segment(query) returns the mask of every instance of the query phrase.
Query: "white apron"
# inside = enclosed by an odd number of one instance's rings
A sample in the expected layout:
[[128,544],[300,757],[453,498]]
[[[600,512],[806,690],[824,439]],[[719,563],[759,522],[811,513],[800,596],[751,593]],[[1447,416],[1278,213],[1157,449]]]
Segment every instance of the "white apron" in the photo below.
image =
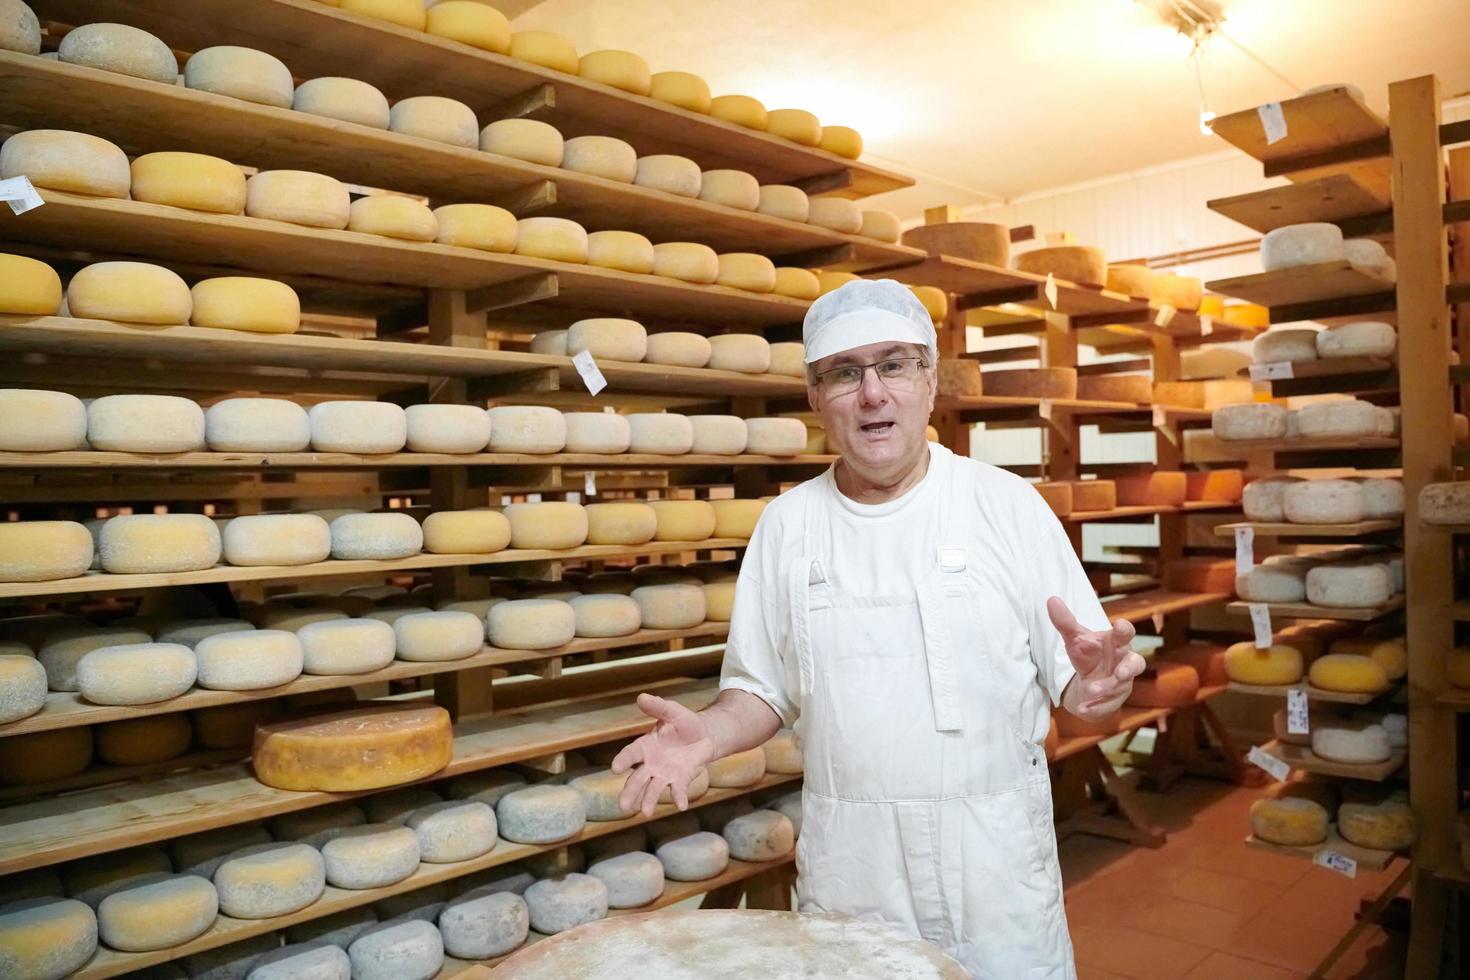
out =
[[798,896],[802,912],[836,912],[897,925],[936,943],[983,980],[1074,980],[1076,974],[1064,910],[1044,748],[1024,736],[1023,712],[1039,709],[1034,671],[1027,655],[1002,657],[987,648],[984,615],[1011,615],[1008,604],[987,579],[1006,571],[973,569],[964,548],[972,531],[971,508],[954,504],[972,499],[973,488],[961,484],[962,466],[945,466],[930,476],[945,479],[934,515],[939,545],[932,569],[914,595],[859,596],[842,593],[831,584],[828,518],[810,497],[803,523],[806,541],[789,579],[793,637],[799,662],[801,703],[798,727],[805,759],[803,832],[797,844]]

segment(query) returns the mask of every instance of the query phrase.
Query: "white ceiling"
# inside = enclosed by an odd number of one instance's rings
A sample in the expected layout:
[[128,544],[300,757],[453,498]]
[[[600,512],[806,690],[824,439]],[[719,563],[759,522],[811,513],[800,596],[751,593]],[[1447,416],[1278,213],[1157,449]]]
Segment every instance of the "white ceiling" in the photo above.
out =
[[[864,134],[869,160],[916,177],[920,186],[875,200],[909,218],[931,204],[978,205],[1220,151],[1227,145],[1198,131],[1199,99],[1187,41],[1132,0],[562,0],[490,0],[515,16],[515,29],[551,29],[567,35],[581,51],[612,47],[637,51],[657,70],[690,70],[708,79],[715,93],[751,94],[772,107],[793,106],[813,110],[824,122],[856,126]],[[1432,71],[1440,74],[1446,98],[1470,91],[1470,3],[1465,0],[1223,0],[1228,35],[1299,87],[1346,81],[1362,86],[1371,105],[1386,113],[1388,82]],[[1223,113],[1294,95],[1297,91],[1223,38],[1216,36],[1208,45],[1204,66],[1205,91],[1214,110]]]

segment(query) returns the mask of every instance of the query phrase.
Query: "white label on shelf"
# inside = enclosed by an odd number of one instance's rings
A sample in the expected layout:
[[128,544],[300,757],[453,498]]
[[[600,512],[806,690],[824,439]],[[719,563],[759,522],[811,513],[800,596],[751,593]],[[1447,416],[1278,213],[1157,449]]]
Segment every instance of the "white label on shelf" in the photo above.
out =
[[1052,417],[1052,412],[1053,408],[1051,399],[1045,398],[1041,398],[1038,404],[1038,414],[1041,419],[1049,421]]
[[1253,567],[1253,552],[1254,530],[1249,526],[1238,526],[1234,529],[1235,549],[1235,563],[1237,575],[1247,575]]
[[579,373],[590,393],[594,396],[607,387],[606,379],[596,364],[593,357],[589,351],[583,350],[572,357],[572,362]]
[[1054,275],[1049,272],[1043,289],[1043,293],[1052,309],[1057,309],[1058,291]]
[[1263,770],[1279,782],[1286,782],[1289,778],[1291,770],[1288,763],[1266,752],[1259,746],[1252,746],[1247,755],[1247,761]]
[[1324,848],[1314,854],[1313,863],[1318,866],[1331,870],[1350,878],[1356,878],[1357,864],[1355,860],[1333,850]]
[[1167,410],[1164,406],[1156,405],[1152,409],[1152,425],[1156,428],[1161,427],[1167,424]]
[[1156,634],[1162,634],[1165,626],[1165,617],[1163,613],[1159,612],[1154,612],[1151,617],[1151,622]]
[[1272,646],[1272,630],[1269,605],[1261,603],[1246,603],[1251,618],[1254,635],[1254,644],[1259,649],[1265,649]]
[[1249,367],[1250,380],[1255,381],[1262,381],[1290,379],[1293,377],[1292,362],[1273,362],[1265,364],[1254,364]]
[[1214,330],[1213,322],[1213,318],[1207,315],[1199,316],[1200,330],[1200,336],[1208,336],[1212,334]]
[[595,496],[597,492],[596,485],[596,476],[595,471],[588,470],[584,474],[584,494],[589,497]]
[[1300,688],[1293,687],[1287,690],[1287,733],[1294,735],[1310,735],[1308,699],[1306,692]]
[[42,206],[45,202],[37,192],[28,177],[21,175],[0,181],[0,199],[9,205],[14,214],[19,215],[38,207]]
[[1159,308],[1155,317],[1154,322],[1155,326],[1161,329],[1166,328],[1175,316],[1177,312],[1176,308],[1168,304],[1163,304]]
[[1281,104],[1277,102],[1270,102],[1258,107],[1258,114],[1261,120],[1267,145],[1272,145],[1286,137],[1288,131]]

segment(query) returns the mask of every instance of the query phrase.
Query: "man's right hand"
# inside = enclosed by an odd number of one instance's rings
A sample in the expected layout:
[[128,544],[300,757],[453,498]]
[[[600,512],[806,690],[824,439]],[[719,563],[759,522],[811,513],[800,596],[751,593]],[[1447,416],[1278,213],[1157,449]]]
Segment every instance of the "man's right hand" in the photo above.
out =
[[703,718],[676,702],[645,693],[639,696],[637,703],[641,711],[657,720],[653,730],[628,745],[614,758],[611,768],[616,775],[631,771],[619,798],[620,809],[626,814],[640,809],[646,818],[652,815],[665,786],[670,787],[675,804],[682,811],[688,808],[688,787],[700,770],[715,757],[715,747]]

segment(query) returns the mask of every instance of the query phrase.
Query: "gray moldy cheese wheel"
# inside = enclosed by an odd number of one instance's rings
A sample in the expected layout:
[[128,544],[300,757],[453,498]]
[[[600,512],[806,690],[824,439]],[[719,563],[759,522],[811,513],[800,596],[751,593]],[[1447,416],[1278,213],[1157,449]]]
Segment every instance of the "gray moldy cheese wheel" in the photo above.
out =
[[699,881],[714,877],[722,873],[728,865],[730,855],[728,842],[718,834],[707,831],[700,831],[665,841],[657,847],[656,855],[664,868],[665,874],[669,879],[679,881]]
[[1427,523],[1441,525],[1470,523],[1470,481],[1428,484],[1420,490],[1418,504],[1421,518]]
[[541,880],[530,886],[524,896],[528,907],[531,927],[536,931],[545,935],[552,935],[604,917],[608,910],[608,888],[601,879],[580,873],[572,873],[560,877]]
[[461,959],[485,959],[506,954],[519,947],[527,937],[529,929],[529,910],[523,897],[511,891],[496,890],[492,887],[474,889],[447,903],[439,916],[438,924],[447,954]]
[[758,811],[733,818],[725,825],[722,834],[729,846],[731,856],[739,860],[752,861],[772,860],[790,853],[795,844],[795,830],[790,820],[783,814],[769,810]]
[[1037,368],[1033,369],[1012,369],[984,372],[983,379],[985,393],[992,396],[1065,399],[1076,398],[1078,381],[1076,370],[1071,368]]
[[581,793],[569,786],[542,784],[512,791],[501,798],[495,806],[500,835],[516,843],[543,844],[567,839],[582,830],[586,821],[585,804]]
[[904,231],[901,244],[924,250],[932,255],[946,255],[991,265],[1005,267],[1009,265],[1010,253],[1010,229],[1007,225],[975,222],[954,222],[923,225]]

